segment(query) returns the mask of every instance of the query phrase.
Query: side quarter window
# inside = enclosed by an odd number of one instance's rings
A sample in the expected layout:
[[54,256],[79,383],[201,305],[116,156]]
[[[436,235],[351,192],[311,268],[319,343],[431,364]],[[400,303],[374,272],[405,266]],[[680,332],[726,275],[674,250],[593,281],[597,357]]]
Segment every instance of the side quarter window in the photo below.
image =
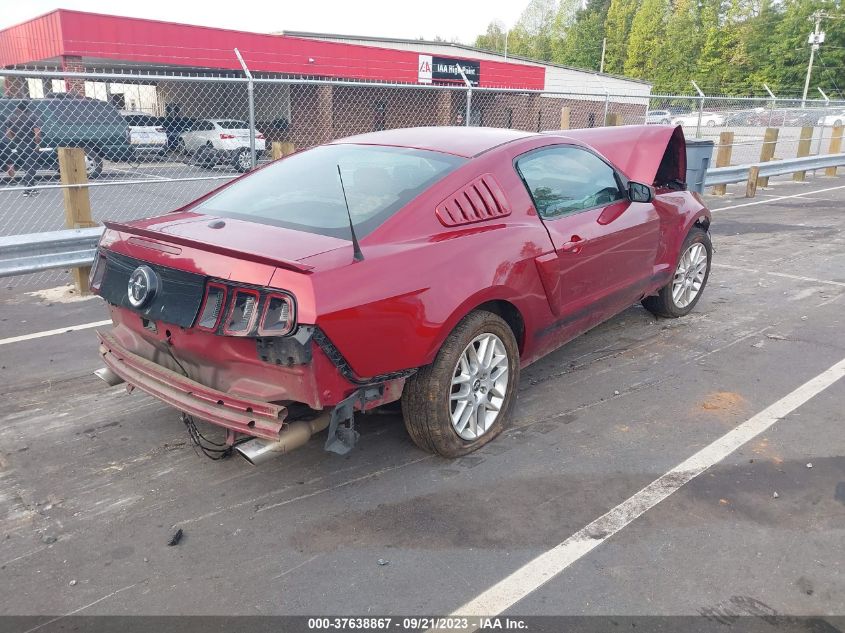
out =
[[538,213],[544,219],[553,219],[595,207],[607,205],[624,197],[612,167],[590,152],[574,146],[559,146],[532,152],[517,159],[516,167],[532,198]]

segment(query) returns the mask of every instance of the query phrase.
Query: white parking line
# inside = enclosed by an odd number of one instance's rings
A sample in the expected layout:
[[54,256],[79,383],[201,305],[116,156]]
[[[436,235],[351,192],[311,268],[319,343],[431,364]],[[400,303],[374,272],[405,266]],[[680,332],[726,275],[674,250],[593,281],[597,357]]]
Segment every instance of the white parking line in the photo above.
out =
[[834,190],[845,189],[845,185],[842,185],[823,189],[810,191],[797,194],[781,196],[771,198],[767,198],[751,202],[721,207],[710,208],[712,212],[726,210],[774,202],[785,199],[800,198],[805,196]]
[[657,479],[629,498],[583,528],[552,549],[541,554],[455,611],[452,616],[497,616],[559,574],[571,565],[692,480],[823,391],[845,375],[845,358],[760,412],[739,425]]
[[169,181],[173,180],[173,178],[163,176],[154,174],[152,175],[145,173],[140,172],[135,169],[126,169],[114,167],[110,167],[110,171],[125,173],[130,175],[135,176],[143,177],[149,179],[159,179]]
[[713,263],[712,266],[734,270],[738,270],[749,273],[762,274],[790,279],[815,283],[820,284],[832,285],[840,287],[845,287],[845,282],[841,282],[832,280],[825,280],[816,278],[771,271],[762,271],[745,267],[720,263]]
[[103,326],[111,324],[112,320],[99,321],[56,329],[18,336],[2,339],[0,339],[0,345],[4,345],[19,342],[71,332]]

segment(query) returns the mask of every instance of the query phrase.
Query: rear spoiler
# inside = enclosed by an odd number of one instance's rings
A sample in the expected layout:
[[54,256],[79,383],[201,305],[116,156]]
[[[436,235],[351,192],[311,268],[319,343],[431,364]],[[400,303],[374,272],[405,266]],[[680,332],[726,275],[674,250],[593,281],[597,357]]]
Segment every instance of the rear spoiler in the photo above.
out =
[[314,267],[293,260],[275,257],[268,257],[188,238],[181,236],[170,235],[151,230],[117,222],[105,221],[103,225],[112,230],[153,239],[153,240],[197,248],[221,255],[234,257],[240,259],[287,269],[302,273],[310,273]]

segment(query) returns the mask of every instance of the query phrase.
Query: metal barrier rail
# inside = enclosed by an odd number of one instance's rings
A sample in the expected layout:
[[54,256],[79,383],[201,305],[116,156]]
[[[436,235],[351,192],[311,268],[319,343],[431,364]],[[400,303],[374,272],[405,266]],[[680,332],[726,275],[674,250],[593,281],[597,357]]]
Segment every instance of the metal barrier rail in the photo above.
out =
[[[54,269],[83,267],[92,265],[97,245],[104,227],[85,228],[0,237],[0,277],[5,277]],[[775,176],[845,165],[845,153],[839,153],[787,159],[759,163],[708,169],[705,175],[704,186],[736,183],[748,181],[752,168],[757,167],[759,177]],[[106,185],[115,183],[102,183]]]
[[715,168],[708,169],[705,174],[704,186],[709,186],[744,182],[748,180],[751,168],[757,166],[759,170],[759,177],[765,177],[789,174],[802,171],[807,171],[845,165],[845,153],[820,155],[785,159],[759,163]]
[[60,268],[72,268],[90,266],[93,261],[98,243],[103,231],[103,226],[81,229],[70,229],[50,232],[26,234],[0,237],[0,277],[5,277]]

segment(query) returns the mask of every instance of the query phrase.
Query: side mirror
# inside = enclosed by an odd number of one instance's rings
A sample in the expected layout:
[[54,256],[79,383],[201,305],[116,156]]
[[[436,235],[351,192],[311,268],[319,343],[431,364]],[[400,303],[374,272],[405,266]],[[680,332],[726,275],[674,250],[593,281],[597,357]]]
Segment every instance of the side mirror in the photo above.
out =
[[654,198],[655,193],[653,187],[636,181],[630,181],[628,184],[628,197],[631,202],[637,202],[646,203],[651,202]]

